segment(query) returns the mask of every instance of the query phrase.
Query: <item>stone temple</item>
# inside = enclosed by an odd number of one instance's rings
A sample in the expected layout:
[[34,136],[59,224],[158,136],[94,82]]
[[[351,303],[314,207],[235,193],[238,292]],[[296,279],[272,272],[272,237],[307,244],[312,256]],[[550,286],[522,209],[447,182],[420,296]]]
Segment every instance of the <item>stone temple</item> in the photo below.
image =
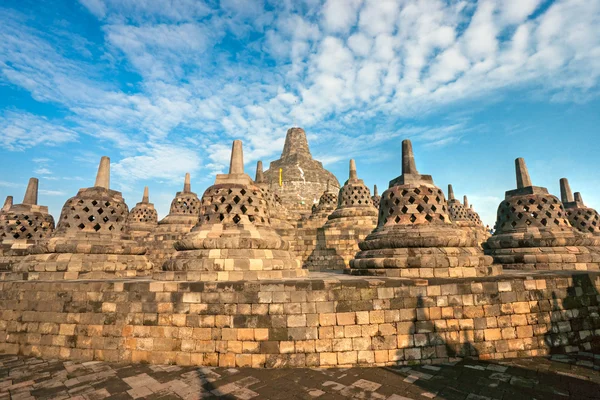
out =
[[313,204],[317,201],[328,186],[333,190],[337,192],[340,186],[338,181],[332,173],[323,168],[322,163],[312,158],[309,148],[305,131],[301,128],[294,127],[287,131],[284,148],[280,159],[271,162],[268,170],[264,174],[273,192],[279,197],[289,210],[299,211],[303,214],[309,213]]
[[[288,134],[283,155],[264,173],[259,162],[254,181],[244,170],[242,142],[233,142],[229,171],[218,175],[200,198],[191,190],[191,176],[186,175],[183,190],[176,194],[167,216],[159,221],[147,191],[131,211],[121,193],[110,189],[110,160],[103,156],[94,186],[82,189],[65,203],[55,228],[46,208],[37,204],[37,179],[31,180],[22,203],[13,205],[10,198],[0,212],[0,354],[32,356],[48,359],[234,368],[290,368],[408,366],[447,363],[466,358],[496,360],[559,354],[566,358],[575,353],[599,354],[600,237],[594,227],[599,214],[584,205],[580,195],[572,196],[566,179],[561,182],[563,203],[544,188],[533,186],[522,159],[517,159],[517,189],[507,191],[498,209],[495,235],[483,237],[481,220],[467,203],[457,200],[450,186],[447,199],[432,177],[418,172],[410,140],[402,141],[402,172],[379,197],[359,175],[361,161],[349,160],[349,175],[340,189],[337,180],[310,156],[304,131],[294,127]],[[382,170],[381,178],[394,176]]]

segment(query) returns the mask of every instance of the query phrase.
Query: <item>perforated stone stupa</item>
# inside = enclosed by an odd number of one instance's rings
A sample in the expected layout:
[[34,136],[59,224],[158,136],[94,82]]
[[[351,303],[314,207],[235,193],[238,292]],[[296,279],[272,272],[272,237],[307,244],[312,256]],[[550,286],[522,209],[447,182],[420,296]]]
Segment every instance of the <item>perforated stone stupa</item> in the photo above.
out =
[[372,204],[371,193],[362,180],[358,178],[355,161],[350,159],[349,178],[340,189],[338,198],[337,207],[329,216],[324,226],[317,231],[317,244],[315,249],[308,259],[306,264],[309,269],[319,270],[336,269],[347,269],[350,261],[359,250],[358,243],[363,240],[376,227],[378,211]]
[[24,258],[14,269],[25,274],[27,279],[93,279],[109,277],[126,277],[143,275],[153,267],[144,255],[146,249],[129,238],[126,234],[126,222],[128,215],[128,208],[120,192],[110,189],[110,158],[102,157],[94,187],[80,189],[77,195],[67,200],[63,208],[55,231],[51,237],[30,249],[31,255]]
[[569,222],[566,210],[558,198],[548,193],[546,188],[533,186],[524,160],[518,157],[515,161],[516,166],[517,188],[506,192],[504,201],[500,203],[497,213],[496,230],[494,234],[486,243],[486,252],[493,256],[495,261],[508,269],[569,270],[599,270],[600,255],[596,253],[600,239],[580,232],[573,228]]
[[191,181],[190,174],[186,172],[183,190],[176,193],[175,197],[171,202],[169,214],[159,222],[152,234],[147,237],[148,245],[148,255],[151,261],[159,268],[175,252],[174,243],[190,231],[198,221],[201,207],[201,203],[196,193],[191,191]]
[[452,221],[465,230],[476,236],[479,245],[489,237],[489,235],[482,224],[478,214],[469,205],[466,194],[464,197],[464,203],[462,203],[458,200],[455,197],[452,185],[448,184],[448,210]]
[[264,175],[262,161],[258,161],[257,163],[255,179],[255,183],[261,190],[263,197],[266,201],[268,206],[270,223],[272,227],[278,231],[283,231],[294,230],[294,225],[290,222],[294,219],[287,210],[281,203],[281,199],[270,189],[270,185],[268,184]]
[[37,178],[30,178],[22,204],[12,205],[12,196],[9,196],[0,214],[0,270],[10,270],[14,264],[21,260],[26,254],[27,249],[32,246],[49,237],[52,233],[55,227],[54,218],[48,212],[48,207],[38,205],[38,188],[39,182]]
[[377,210],[379,207],[381,196],[379,195],[377,185],[374,185],[374,192],[372,197],[372,201],[373,205]]
[[136,205],[129,213],[127,221],[127,230],[133,239],[138,239],[147,236],[156,228],[158,220],[158,215],[153,203],[150,203],[149,198],[149,190],[147,186],[144,189],[142,201],[136,204]]
[[325,190],[328,183],[334,191],[338,191],[340,186],[335,176],[324,168],[321,162],[313,159],[309,149],[305,131],[301,128],[294,127],[287,131],[283,152],[280,159],[270,163],[269,169],[265,172],[265,176],[273,192],[280,198],[283,205],[292,212],[299,212],[303,214],[310,213],[313,202],[320,197]]
[[312,225],[319,227],[323,226],[329,216],[337,207],[338,199],[338,195],[339,191],[332,189],[328,183],[325,190],[321,195],[317,204],[313,209],[309,219]]
[[405,139],[402,143],[402,175],[391,181],[388,189],[382,194],[377,228],[359,244],[360,251],[350,263],[351,268],[349,272],[356,275],[381,275],[385,276],[430,278],[435,277],[468,277],[494,275],[501,272],[500,266],[491,266],[492,258],[484,255],[477,245],[476,238],[453,223],[448,212],[448,206],[442,190],[435,186],[431,176],[419,174],[416,168],[411,142]]
[[214,185],[208,188],[203,195],[199,223],[174,246],[178,251],[171,260],[166,263],[164,269],[173,272],[160,273],[160,278],[168,280],[208,281],[249,280],[257,280],[301,277],[307,275],[307,271],[302,269],[300,263],[290,251],[288,242],[282,239],[270,225],[268,204],[261,190],[248,175],[244,173],[242,142],[237,140],[233,142],[229,173],[217,175]]
[[566,211],[568,219],[572,226],[582,232],[594,235],[600,235],[600,215],[596,210],[588,207],[583,202],[581,194],[577,191],[573,197],[573,195],[568,181],[565,177],[560,180],[561,199]]

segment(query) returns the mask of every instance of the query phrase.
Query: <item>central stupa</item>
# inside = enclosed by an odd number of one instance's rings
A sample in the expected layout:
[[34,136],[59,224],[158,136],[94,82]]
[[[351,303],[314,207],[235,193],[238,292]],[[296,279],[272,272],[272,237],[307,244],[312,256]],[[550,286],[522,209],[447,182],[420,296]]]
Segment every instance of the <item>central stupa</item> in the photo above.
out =
[[301,128],[295,127],[288,130],[281,158],[270,163],[270,167],[264,174],[272,192],[280,198],[283,205],[289,210],[309,214],[313,203],[317,202],[322,194],[328,188],[328,181],[331,189],[336,192],[341,188],[335,176],[324,168],[321,162],[314,159],[310,152],[305,131]]

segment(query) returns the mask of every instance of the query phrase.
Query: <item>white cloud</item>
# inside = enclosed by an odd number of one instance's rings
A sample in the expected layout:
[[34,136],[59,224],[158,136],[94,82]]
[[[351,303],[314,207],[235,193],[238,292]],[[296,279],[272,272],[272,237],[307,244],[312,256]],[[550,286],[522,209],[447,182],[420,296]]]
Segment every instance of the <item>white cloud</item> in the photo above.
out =
[[323,7],[322,13],[323,15],[323,19],[322,24],[325,29],[332,32],[342,33],[346,33],[356,24],[357,18],[357,12],[363,0],[327,0]]
[[36,116],[28,113],[10,111],[0,114],[0,146],[12,151],[21,151],[38,145],[55,146],[70,142],[76,141],[78,136],[76,132],[66,127],[62,126],[59,122]]
[[51,171],[47,168],[38,168],[34,170],[34,173],[40,175],[52,175],[52,171]]

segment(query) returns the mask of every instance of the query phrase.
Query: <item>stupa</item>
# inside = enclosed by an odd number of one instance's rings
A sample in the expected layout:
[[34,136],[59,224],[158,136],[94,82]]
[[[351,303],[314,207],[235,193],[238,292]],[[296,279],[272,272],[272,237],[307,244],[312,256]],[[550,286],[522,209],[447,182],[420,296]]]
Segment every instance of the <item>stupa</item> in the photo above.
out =
[[308,268],[312,270],[345,269],[349,267],[349,262],[359,250],[358,243],[374,230],[377,222],[378,211],[373,205],[370,192],[362,180],[358,178],[355,161],[350,159],[349,172],[349,177],[340,190],[336,209],[330,214],[324,226],[318,230],[316,248],[308,258],[306,264]]
[[417,170],[410,140],[403,140],[402,145],[402,175],[390,181],[389,188],[382,194],[377,227],[359,245],[360,251],[350,263],[351,269],[344,271],[356,275],[378,275],[394,277],[428,278],[439,277],[469,277],[493,275],[501,272],[501,266],[493,266],[491,257],[485,256],[477,244],[476,237],[453,223],[448,212],[448,206],[442,190],[435,186],[431,176],[420,174]]
[[309,219],[316,222],[318,226],[322,226],[327,220],[330,214],[337,208],[338,198],[338,190],[332,189],[328,182],[325,191],[321,195],[318,202],[310,215]]
[[293,218],[287,210],[281,203],[281,199],[276,194],[272,192],[269,185],[264,177],[262,160],[257,162],[255,180],[255,184],[259,187],[268,206],[270,223],[272,227],[278,231],[294,230],[294,225],[289,221],[293,221]]
[[37,178],[30,178],[22,204],[12,205],[12,196],[7,197],[5,204],[0,213],[0,270],[11,270],[13,265],[22,259],[27,253],[28,249],[51,235],[55,227],[54,218],[49,214],[47,206],[42,206],[38,205],[38,188],[39,182]]
[[482,224],[478,214],[469,205],[466,194],[464,197],[464,203],[462,203],[458,200],[455,197],[452,185],[448,184],[448,210],[452,221],[465,230],[476,236],[478,244],[481,245],[489,236]]
[[381,196],[379,195],[377,185],[374,185],[374,193],[372,197],[372,201],[373,205],[377,210],[379,207]]
[[283,205],[291,212],[303,214],[309,214],[314,200],[319,198],[329,184],[334,191],[339,190],[339,183],[334,175],[322,167],[322,163],[312,158],[305,132],[302,128],[294,127],[287,131],[284,147],[281,158],[270,163],[269,169],[264,173],[273,193],[279,197]]
[[158,219],[157,212],[154,207],[154,204],[149,202],[149,190],[147,186],[144,189],[142,201],[136,204],[136,205],[129,213],[127,221],[127,230],[133,239],[139,239],[147,236],[156,228]]
[[560,183],[561,199],[566,211],[570,224],[575,228],[584,233],[595,235],[600,235],[600,215],[595,209],[587,207],[583,202],[581,194],[577,191],[573,197],[573,195],[567,178],[561,178]]
[[533,186],[525,162],[522,158],[515,159],[517,188],[506,192],[504,201],[500,203],[497,214],[496,229],[494,234],[485,244],[486,252],[493,256],[495,261],[508,269],[565,270],[599,270],[600,256],[597,252],[600,239],[580,232],[571,226],[565,208],[558,198],[548,193],[546,188]]
[[120,192],[110,189],[110,159],[102,156],[94,187],[80,189],[77,195],[67,200],[63,207],[56,229],[50,238],[30,249],[31,255],[26,256],[13,270],[23,273],[25,279],[94,279],[110,277],[130,277],[144,275],[153,267],[144,255],[146,250],[126,235],[126,222],[128,215],[128,208]]
[[198,221],[200,210],[200,200],[195,192],[191,192],[191,181],[190,174],[186,172],[183,190],[176,193],[175,198],[171,202],[169,214],[161,220],[150,235],[145,238],[148,243],[148,255],[151,261],[159,268],[175,253],[174,243],[190,231]]
[[289,244],[279,236],[270,224],[268,203],[261,190],[244,171],[242,142],[237,140],[233,142],[229,174],[218,174],[214,184],[203,193],[199,223],[175,245],[177,252],[163,267],[167,272],[156,274],[159,279],[197,281],[221,281],[258,280],[301,277],[307,275],[307,271],[302,269],[300,262],[289,250]]
[[468,199],[466,195],[464,195],[463,198],[463,204],[465,209],[467,213],[468,218],[474,225],[479,226],[483,228],[483,224],[479,215],[474,209],[473,205],[469,203]]

